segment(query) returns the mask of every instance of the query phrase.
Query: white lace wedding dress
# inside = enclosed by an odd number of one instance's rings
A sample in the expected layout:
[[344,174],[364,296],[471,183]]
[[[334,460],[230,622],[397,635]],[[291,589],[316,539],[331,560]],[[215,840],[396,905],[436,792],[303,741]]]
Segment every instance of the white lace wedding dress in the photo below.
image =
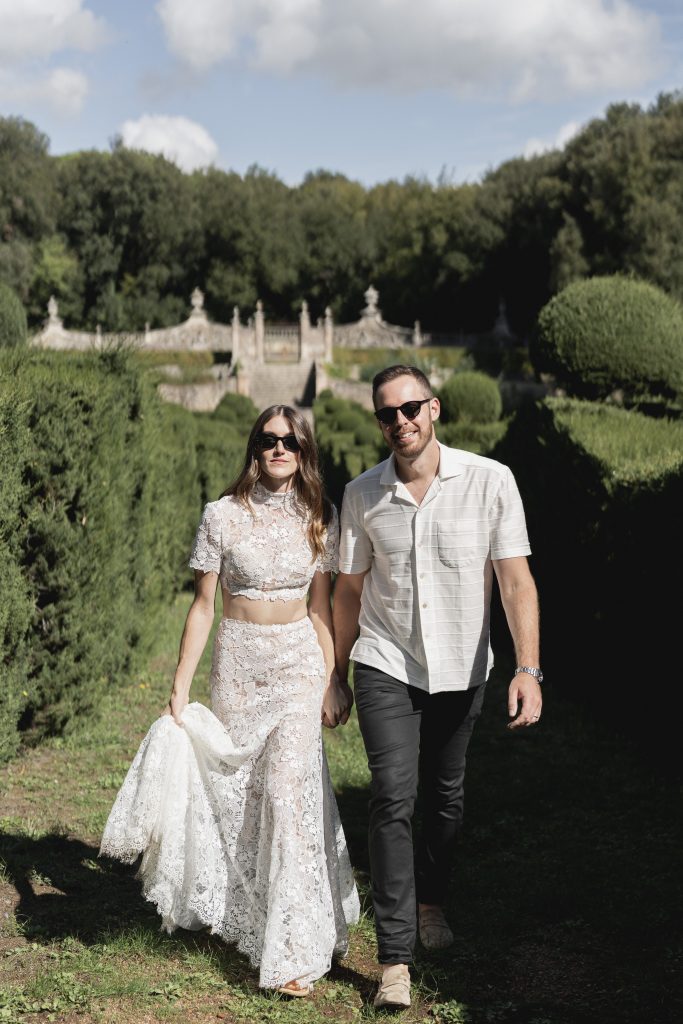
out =
[[[320,717],[325,678],[324,659],[309,617],[286,625],[265,626],[223,618],[217,630],[211,676],[212,712],[199,703],[188,704],[180,729],[168,715],[153,723],[133,761],[106,823],[99,853],[132,863],[142,854],[139,872],[145,896],[157,906],[165,929],[206,927],[243,951],[260,971],[260,986],[274,988],[294,979],[309,983],[327,973],[334,953],[343,954],[348,945],[347,925],[358,920],[359,902],[322,743]],[[190,561],[191,568],[220,573],[221,585],[232,593],[267,601],[305,596],[315,571],[336,570],[338,535],[337,513],[328,528],[325,555],[313,561],[306,536],[306,522],[292,494],[273,495],[258,484],[252,496],[253,514],[230,496],[206,505]]]

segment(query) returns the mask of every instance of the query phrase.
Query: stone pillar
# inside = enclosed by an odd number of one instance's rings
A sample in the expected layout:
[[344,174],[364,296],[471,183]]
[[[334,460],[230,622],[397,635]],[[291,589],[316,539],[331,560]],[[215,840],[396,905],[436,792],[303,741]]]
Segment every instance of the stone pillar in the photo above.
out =
[[412,338],[412,342],[414,347],[420,347],[422,344],[422,339],[420,321],[416,319],[414,326]]
[[231,363],[234,366],[242,356],[240,349],[240,330],[239,307],[234,305],[231,323],[231,342],[232,348]]
[[256,361],[261,366],[265,361],[265,323],[262,300],[258,300],[256,306],[256,310],[254,318]]
[[308,303],[305,299],[302,303],[301,310],[299,317],[299,344],[298,361],[303,362],[311,358],[311,344],[312,340],[311,333],[311,326]]
[[323,328],[324,344],[324,360],[327,362],[333,362],[333,337],[334,333],[333,326],[332,308],[328,306],[325,311],[325,315]]

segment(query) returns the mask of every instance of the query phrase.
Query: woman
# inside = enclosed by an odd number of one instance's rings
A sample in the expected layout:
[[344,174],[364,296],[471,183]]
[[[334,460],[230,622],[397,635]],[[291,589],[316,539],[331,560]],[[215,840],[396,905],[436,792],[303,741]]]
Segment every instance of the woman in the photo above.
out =
[[[347,949],[347,924],[358,920],[358,899],[322,745],[321,722],[331,727],[347,721],[353,697],[335,676],[330,601],[331,573],[337,565],[338,523],[336,511],[323,495],[315,444],[308,422],[291,407],[278,405],[261,412],[251,431],[242,473],[223,496],[205,507],[189,563],[195,571],[195,596],[186,621],[168,709],[144,739],[108,819],[100,852],[129,862],[144,853],[139,873],[146,897],[156,904],[166,929],[206,927],[243,951],[260,970],[260,985],[293,996],[309,994],[313,981],[328,971],[333,954]],[[211,676],[212,710],[188,701],[191,682],[213,625],[215,592],[220,578],[224,613],[216,635]]]

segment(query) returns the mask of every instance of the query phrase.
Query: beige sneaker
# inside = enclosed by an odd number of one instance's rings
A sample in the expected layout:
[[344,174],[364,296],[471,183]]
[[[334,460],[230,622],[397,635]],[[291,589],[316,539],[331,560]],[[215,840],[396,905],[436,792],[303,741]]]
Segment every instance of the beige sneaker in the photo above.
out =
[[439,950],[447,948],[454,943],[454,935],[446,920],[441,908],[437,906],[418,909],[420,941],[426,950]]
[[380,985],[373,1004],[375,1008],[387,1008],[400,1009],[407,1008],[411,1005],[410,992],[410,975],[408,966],[404,964],[398,964],[385,967]]

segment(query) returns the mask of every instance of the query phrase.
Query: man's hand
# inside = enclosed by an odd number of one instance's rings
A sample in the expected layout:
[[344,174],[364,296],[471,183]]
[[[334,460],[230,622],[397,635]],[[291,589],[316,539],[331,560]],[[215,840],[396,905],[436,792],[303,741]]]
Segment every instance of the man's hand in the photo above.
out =
[[333,671],[323,698],[321,719],[324,726],[330,728],[334,728],[338,725],[344,725],[348,720],[354,700],[352,691],[346,682],[341,682],[336,671]]
[[[515,719],[508,724],[508,729],[514,729],[523,726],[535,725],[540,720],[542,705],[542,693],[540,685],[534,677],[525,673],[518,673],[512,680],[509,687],[508,700],[508,710],[510,718]],[[518,706],[521,701],[518,715]]]

